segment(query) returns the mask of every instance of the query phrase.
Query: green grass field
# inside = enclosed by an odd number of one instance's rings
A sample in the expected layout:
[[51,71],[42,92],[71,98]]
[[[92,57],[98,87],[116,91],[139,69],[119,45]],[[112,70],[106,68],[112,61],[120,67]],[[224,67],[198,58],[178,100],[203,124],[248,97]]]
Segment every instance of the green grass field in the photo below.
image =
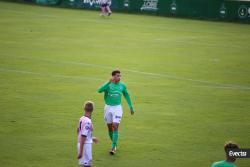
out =
[[[96,107],[93,116],[95,129],[93,134],[101,139],[99,144],[93,146],[94,167],[203,167],[210,166],[213,161],[224,159],[223,145],[226,140],[235,140],[244,148],[250,148],[250,25],[169,18],[163,17],[114,13],[110,18],[101,18],[97,11],[76,10],[55,8],[0,2],[0,93],[0,167],[77,167],[76,142],[76,128],[78,120],[82,113],[82,105],[84,101],[89,99],[95,101]],[[97,93],[97,88],[105,81],[110,78],[110,71],[117,67],[121,69],[124,81],[127,85],[136,109],[135,116],[130,116],[127,104],[123,101],[124,116],[120,128],[119,148],[117,155],[110,157],[107,152],[111,145],[107,133],[106,126],[103,120],[103,95]],[[249,167],[250,159],[240,159],[235,163],[240,167]]]

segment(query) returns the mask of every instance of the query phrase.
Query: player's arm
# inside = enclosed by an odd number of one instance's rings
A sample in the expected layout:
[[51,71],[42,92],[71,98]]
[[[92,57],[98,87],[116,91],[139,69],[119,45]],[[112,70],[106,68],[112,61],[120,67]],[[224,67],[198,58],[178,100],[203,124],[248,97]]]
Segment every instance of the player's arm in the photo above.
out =
[[109,81],[107,82],[105,82],[100,88],[99,86],[98,92],[101,93],[107,90],[109,85],[111,82]]
[[123,94],[130,108],[131,113],[133,116],[134,112],[134,109],[133,104],[131,100],[130,96],[127,90],[126,86],[124,86]]
[[86,136],[85,135],[81,135],[80,142],[80,149],[78,155],[78,159],[82,158],[83,154],[83,149],[86,138]]

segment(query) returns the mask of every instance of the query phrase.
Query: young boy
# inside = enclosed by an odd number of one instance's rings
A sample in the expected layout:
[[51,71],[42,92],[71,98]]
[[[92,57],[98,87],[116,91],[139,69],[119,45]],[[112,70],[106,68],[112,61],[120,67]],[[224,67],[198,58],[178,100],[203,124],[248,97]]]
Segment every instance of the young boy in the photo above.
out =
[[94,108],[94,103],[90,101],[86,101],[83,107],[84,109],[84,116],[81,117],[79,121],[77,132],[78,136],[78,146],[77,144],[78,150],[78,155],[79,165],[82,167],[91,167],[92,163],[92,143],[98,143],[98,139],[94,137],[92,137],[93,125],[91,120],[91,116]]

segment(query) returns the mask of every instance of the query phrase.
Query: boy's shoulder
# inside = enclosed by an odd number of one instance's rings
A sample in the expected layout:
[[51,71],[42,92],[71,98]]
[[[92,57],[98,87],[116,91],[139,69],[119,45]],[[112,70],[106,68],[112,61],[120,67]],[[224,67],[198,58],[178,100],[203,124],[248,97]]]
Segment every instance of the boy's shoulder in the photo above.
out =
[[85,116],[82,116],[80,119],[80,121],[83,121],[87,123],[92,123],[91,119]]

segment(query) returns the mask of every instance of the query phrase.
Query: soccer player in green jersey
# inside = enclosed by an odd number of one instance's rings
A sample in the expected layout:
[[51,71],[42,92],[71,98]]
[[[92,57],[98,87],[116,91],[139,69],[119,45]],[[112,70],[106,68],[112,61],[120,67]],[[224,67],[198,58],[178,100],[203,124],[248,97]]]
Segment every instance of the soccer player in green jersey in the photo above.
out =
[[100,93],[104,92],[105,107],[104,108],[104,118],[107,124],[109,135],[110,138],[112,142],[112,146],[110,152],[111,155],[114,155],[116,150],[118,139],[118,128],[121,121],[122,115],[121,97],[124,96],[130,108],[130,112],[132,116],[134,113],[134,108],[125,84],[119,80],[121,80],[121,73],[118,69],[113,71],[112,72],[112,78],[107,82],[102,85],[98,90],[99,94]]
[[225,146],[224,144],[224,149],[226,153],[226,160],[218,161],[219,162],[214,162],[211,167],[238,167],[233,163],[237,160],[236,159],[235,157],[230,157],[228,154],[228,150],[239,149],[239,145],[233,142],[229,141],[230,142],[226,142]]

